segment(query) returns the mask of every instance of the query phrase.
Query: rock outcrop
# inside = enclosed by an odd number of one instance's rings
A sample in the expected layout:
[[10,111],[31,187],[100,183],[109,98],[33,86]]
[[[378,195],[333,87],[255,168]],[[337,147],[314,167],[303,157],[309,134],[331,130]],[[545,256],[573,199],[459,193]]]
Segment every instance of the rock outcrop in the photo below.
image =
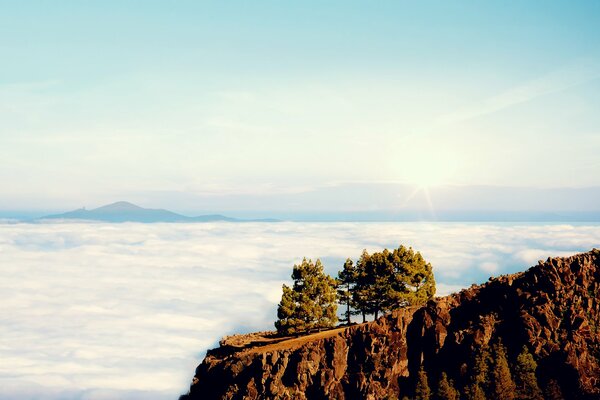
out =
[[510,360],[514,360],[525,344],[538,362],[537,377],[542,386],[551,380],[557,381],[566,399],[600,399],[600,250],[593,251],[570,257],[549,259],[521,273],[499,277],[449,296],[429,301],[425,306],[401,309],[368,323],[335,329],[297,338],[280,338],[268,333],[226,338],[219,348],[210,351],[197,369],[189,394],[181,397],[188,399],[373,399],[400,398],[411,395],[418,369],[423,365],[431,381],[445,371],[460,389],[468,383],[470,364],[477,349],[500,340],[506,346]]

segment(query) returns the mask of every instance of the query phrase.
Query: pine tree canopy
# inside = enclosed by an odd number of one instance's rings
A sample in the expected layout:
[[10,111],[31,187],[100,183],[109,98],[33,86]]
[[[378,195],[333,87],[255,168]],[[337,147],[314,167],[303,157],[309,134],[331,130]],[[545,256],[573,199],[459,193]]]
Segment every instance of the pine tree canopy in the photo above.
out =
[[416,386],[415,389],[415,400],[429,400],[431,396],[431,391],[429,386],[428,381],[427,375],[422,365],[418,373]]
[[490,385],[489,372],[491,361],[491,356],[489,350],[487,346],[482,346],[477,352],[474,359],[474,363],[472,373],[472,382],[480,387],[481,389],[486,390]]
[[468,400],[487,400],[487,396],[486,396],[484,391],[479,384],[473,383],[469,385],[468,385],[465,390],[465,399]]
[[282,297],[278,307],[278,319],[274,324],[280,334],[293,334],[317,329],[334,327],[337,322],[336,281],[324,272],[320,260],[313,262],[305,258],[300,265],[294,265],[292,275],[294,283],[292,287],[283,284]]
[[514,400],[516,396],[516,387],[511,375],[511,373],[508,362],[505,349],[501,342],[499,342],[492,347],[493,352],[492,357],[493,362],[492,377],[492,394],[494,399],[503,400]]
[[470,383],[465,388],[465,400],[487,400],[488,396],[484,395],[489,392],[491,387],[490,378],[490,371],[491,357],[488,346],[486,345],[480,347],[473,357],[470,372]]
[[353,304],[358,311],[364,314],[374,314],[376,318],[380,312],[387,312],[400,307],[411,305],[422,305],[435,295],[435,282],[431,265],[425,261],[419,252],[414,252],[412,248],[407,248],[402,245],[393,251],[385,250],[371,254],[364,250],[355,267],[355,277],[356,281],[353,291]]
[[525,345],[517,358],[515,368],[515,382],[517,386],[517,390],[518,398],[524,400],[543,400],[543,396],[537,380],[536,374],[537,364]]
[[446,372],[442,372],[440,380],[438,384],[438,389],[436,394],[437,400],[459,400],[459,395],[458,391],[454,388],[453,381],[448,379]]
[[338,300],[340,304],[345,305],[344,318],[349,325],[350,325],[352,312],[350,307],[353,307],[352,296],[352,291],[356,282],[357,277],[357,273],[352,260],[348,258],[344,264],[343,269],[338,272],[338,276],[336,280],[337,288]]

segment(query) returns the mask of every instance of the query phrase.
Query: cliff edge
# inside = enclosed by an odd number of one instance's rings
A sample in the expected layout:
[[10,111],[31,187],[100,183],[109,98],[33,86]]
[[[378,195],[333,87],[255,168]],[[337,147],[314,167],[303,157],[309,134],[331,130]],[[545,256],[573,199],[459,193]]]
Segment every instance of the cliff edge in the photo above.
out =
[[524,272],[499,277],[449,296],[432,300],[424,306],[401,309],[368,323],[338,328],[306,336],[282,338],[268,332],[224,338],[217,349],[210,350],[197,368],[189,393],[181,399],[378,399],[411,397],[417,372],[422,364],[429,377],[437,377],[443,370],[460,389],[468,383],[470,363],[477,350],[500,339],[507,349],[509,360],[514,360],[525,344],[538,362],[537,375],[540,386],[555,380],[566,399],[600,399],[600,249],[564,258],[550,258]]

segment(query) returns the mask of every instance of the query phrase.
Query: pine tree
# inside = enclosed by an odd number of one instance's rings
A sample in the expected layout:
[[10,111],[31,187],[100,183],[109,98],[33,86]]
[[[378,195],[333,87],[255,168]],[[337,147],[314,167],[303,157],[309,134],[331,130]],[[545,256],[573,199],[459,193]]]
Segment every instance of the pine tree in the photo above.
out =
[[366,315],[372,311],[371,299],[374,297],[372,290],[373,282],[374,282],[372,273],[367,269],[370,265],[370,256],[366,250],[363,251],[356,265],[356,283],[352,292],[352,300],[356,309],[356,313],[362,315],[362,322],[366,322]]
[[485,391],[489,387],[490,383],[489,375],[490,373],[489,368],[490,370],[491,357],[488,346],[484,344],[477,352],[475,356],[474,363],[472,371],[472,379],[473,383],[477,384]]
[[398,299],[396,299],[396,307],[398,304],[415,305],[420,305],[424,304],[434,296],[436,291],[436,286],[431,264],[426,262],[419,252],[414,252],[412,248],[408,248],[401,246],[397,249],[395,249],[391,255],[392,264],[394,265],[394,272],[396,279],[400,281],[404,289],[401,293],[404,294]]
[[474,356],[471,371],[471,381],[465,389],[465,398],[468,400],[487,400],[486,392],[488,394],[490,385],[489,373],[491,358],[487,344],[478,349]]
[[422,365],[418,373],[418,377],[416,386],[415,391],[415,400],[429,400],[431,396],[431,392],[430,388],[428,384],[428,380],[427,375]]
[[465,399],[468,400],[487,400],[487,398],[484,391],[480,385],[476,383],[472,383],[466,387],[465,390]]
[[324,273],[320,259],[315,263],[305,258],[300,265],[294,265],[292,276],[294,283],[293,288],[283,284],[282,298],[278,308],[278,319],[274,324],[280,334],[290,334],[317,329],[333,327],[337,322],[337,310],[335,284],[335,280]]
[[351,319],[352,292],[357,279],[357,273],[352,260],[348,258],[344,264],[342,271],[338,271],[337,284],[337,291],[339,303],[346,306],[346,310],[344,313],[344,318],[349,326]]
[[381,252],[377,252],[370,255],[364,250],[356,266],[356,284],[353,291],[353,300],[358,311],[363,314],[363,322],[366,314],[374,314],[376,319],[381,312],[388,312],[392,310],[410,305],[418,305],[423,304],[435,295],[435,282],[431,265],[424,260],[421,254],[401,245],[400,247],[392,251],[385,249]]
[[279,304],[277,312],[278,319],[275,323],[276,328],[279,333],[286,334],[302,331],[306,329],[303,325],[304,321],[298,318],[297,311],[297,304],[298,294],[291,288],[284,284],[282,288],[283,291],[282,298]]
[[454,388],[453,381],[448,379],[446,372],[442,372],[440,380],[438,384],[438,388],[436,394],[437,400],[459,400],[459,395],[458,391]]
[[367,281],[369,285],[367,289],[368,298],[367,306],[370,313],[374,314],[374,318],[377,319],[380,312],[387,310],[390,299],[395,295],[395,291],[404,289],[393,286],[393,270],[387,259],[389,254],[388,250],[384,248],[383,252],[378,252],[374,253],[368,258],[368,262],[365,268],[367,275]]
[[493,350],[492,389],[489,394],[495,399],[502,400],[514,400],[515,398],[516,387],[511,375],[510,369],[508,363],[505,349],[500,341],[493,346]]
[[515,378],[517,389],[517,398],[525,400],[543,400],[542,392],[538,384],[535,372],[537,368],[537,364],[525,345],[523,347],[522,352],[518,355],[515,367]]

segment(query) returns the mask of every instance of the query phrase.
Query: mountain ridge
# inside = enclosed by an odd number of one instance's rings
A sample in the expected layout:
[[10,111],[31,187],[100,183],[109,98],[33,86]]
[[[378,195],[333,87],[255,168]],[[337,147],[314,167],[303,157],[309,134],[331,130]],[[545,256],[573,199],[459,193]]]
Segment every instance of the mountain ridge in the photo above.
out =
[[120,201],[89,210],[83,208],[59,214],[48,215],[36,219],[36,221],[53,220],[80,220],[110,222],[140,222],[144,223],[165,222],[187,222],[191,223],[196,222],[278,222],[278,220],[272,219],[241,219],[233,218],[218,214],[210,214],[190,217],[164,209],[158,209],[144,208],[126,201]]

